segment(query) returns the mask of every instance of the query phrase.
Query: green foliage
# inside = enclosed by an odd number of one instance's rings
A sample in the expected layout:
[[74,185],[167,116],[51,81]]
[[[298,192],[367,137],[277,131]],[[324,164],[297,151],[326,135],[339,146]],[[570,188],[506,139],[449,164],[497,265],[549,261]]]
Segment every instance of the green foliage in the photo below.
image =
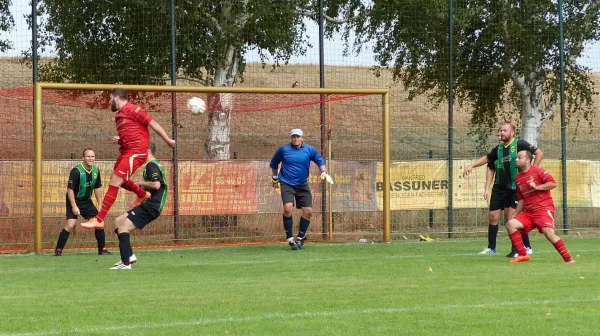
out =
[[[552,108],[559,101],[559,43],[558,10],[556,1],[540,0],[456,0],[453,7],[453,69],[455,97],[459,104],[470,104],[473,110],[472,121],[473,127],[493,127],[499,119],[510,119],[521,113],[524,96],[532,101],[528,102],[544,111]],[[356,30],[355,48],[370,40],[374,41],[377,61],[376,73],[383,68],[392,67],[395,80],[401,81],[409,91],[409,100],[424,93],[438,103],[448,99],[449,33],[448,0],[373,0],[368,8],[358,0],[326,0],[329,15],[346,15],[350,12],[359,17],[342,28],[333,26],[330,31],[345,29],[346,34],[351,30]],[[564,4],[564,42],[566,73],[566,96],[569,117],[590,119],[593,112],[591,97],[595,94],[586,68],[575,63],[586,43],[600,40],[600,0],[566,0]],[[522,95],[528,89],[530,95]]]
[[[171,70],[171,22],[170,1],[160,0],[115,0],[107,1],[85,0],[45,0],[39,9],[45,19],[41,24],[41,48],[55,47],[59,57],[40,67],[40,79],[44,81],[67,81],[79,83],[163,84],[168,81]],[[296,9],[303,5],[303,1],[292,2],[285,0],[211,0],[207,1],[187,0],[175,2],[176,40],[176,65],[180,76],[208,85],[213,85],[215,73],[220,69],[230,70],[232,60],[237,60],[237,73],[227,73],[234,78],[243,73],[243,55],[247,49],[258,49],[263,55],[270,54],[274,63],[286,62],[292,54],[304,52],[303,36],[304,28],[301,15]]]
[[[11,0],[0,0],[0,32],[9,32],[13,28],[14,24],[14,20],[12,15],[10,12]],[[8,39],[0,39],[0,52],[4,52],[11,49],[12,45]]]

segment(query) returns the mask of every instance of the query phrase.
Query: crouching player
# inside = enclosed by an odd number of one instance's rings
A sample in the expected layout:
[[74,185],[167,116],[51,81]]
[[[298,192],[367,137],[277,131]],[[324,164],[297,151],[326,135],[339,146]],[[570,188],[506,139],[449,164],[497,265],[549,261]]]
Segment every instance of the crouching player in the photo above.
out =
[[565,263],[575,263],[575,261],[571,256],[562,239],[555,234],[554,225],[554,215],[555,209],[553,200],[549,191],[557,186],[555,179],[546,170],[531,165],[532,154],[528,151],[524,150],[518,152],[516,160],[516,166],[519,171],[516,177],[516,184],[518,203],[514,217],[507,222],[507,230],[510,238],[517,251],[518,256],[509,261],[513,263],[528,261],[530,257],[526,252],[520,231],[529,232],[535,228],[549,240],[560,254]]
[[147,199],[140,205],[119,216],[116,220],[116,232],[118,236],[121,260],[110,269],[132,269],[131,264],[137,261],[137,259],[131,248],[130,233],[136,229],[142,229],[148,224],[160,216],[166,202],[168,189],[163,168],[155,157],[156,147],[154,143],[150,143],[148,151],[148,160],[143,175],[143,181],[139,182],[139,186],[150,192],[151,197]]

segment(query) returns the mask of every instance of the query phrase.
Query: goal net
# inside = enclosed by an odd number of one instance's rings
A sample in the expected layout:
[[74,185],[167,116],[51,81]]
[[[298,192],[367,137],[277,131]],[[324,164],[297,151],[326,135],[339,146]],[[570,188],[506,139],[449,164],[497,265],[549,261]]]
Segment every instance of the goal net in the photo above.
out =
[[[191,92],[166,92],[164,87],[137,87],[128,90],[131,102],[141,105],[178,143],[174,152],[150,129],[151,139],[157,146],[156,157],[161,163],[168,178],[168,199],[160,218],[131,236],[135,247],[157,246],[254,243],[284,240],[280,190],[272,187],[269,163],[277,148],[290,142],[290,129],[303,129],[305,142],[315,147],[324,158],[335,184],[329,187],[320,182],[318,167],[312,162],[309,182],[313,195],[313,214],[308,235],[309,240],[357,240],[361,238],[382,238],[383,193],[377,191],[376,183],[382,181],[384,107],[381,90],[317,91],[221,92],[205,92],[213,88],[174,88]],[[0,113],[3,145],[0,150],[0,195],[2,199],[0,218],[0,249],[32,249],[35,232],[34,202],[35,190],[39,188],[41,203],[41,227],[36,237],[44,249],[53,249],[59,232],[65,224],[67,182],[70,170],[82,161],[84,147],[94,149],[103,184],[102,196],[106,190],[119,149],[112,139],[116,134],[114,115],[109,108],[110,85],[93,90],[76,87],[44,88],[41,92],[41,182],[34,182],[34,118],[32,114],[31,87],[0,92],[4,113]],[[127,211],[136,197],[130,192],[120,188],[118,197],[105,220],[108,247],[115,246],[118,242],[112,233],[115,218]],[[91,248],[95,246],[94,232],[77,227],[70,237],[66,248]],[[206,112],[194,115],[187,110],[186,103],[190,97],[199,97],[206,102]],[[294,233],[297,233],[301,210],[294,210]],[[135,182],[142,179],[143,166],[131,177]]]

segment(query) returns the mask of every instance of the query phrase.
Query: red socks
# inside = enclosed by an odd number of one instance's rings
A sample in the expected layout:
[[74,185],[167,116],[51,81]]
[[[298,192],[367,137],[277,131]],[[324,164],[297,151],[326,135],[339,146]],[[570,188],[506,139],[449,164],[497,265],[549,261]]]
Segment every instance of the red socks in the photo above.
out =
[[520,231],[517,231],[509,235],[509,237],[519,256],[523,256],[527,255],[527,254]]
[[110,209],[114,203],[118,194],[119,190],[119,188],[115,186],[109,185],[109,187],[104,197],[102,202],[102,206],[100,211],[96,217],[98,221],[103,221],[107,214]]
[[566,261],[573,259],[572,258],[562,239],[561,239],[552,245],[555,247],[555,248],[559,253],[565,262]]
[[142,198],[146,195],[146,191],[139,186],[139,185],[135,183],[130,179],[125,181],[124,181],[121,186],[123,188],[136,194],[138,198]]

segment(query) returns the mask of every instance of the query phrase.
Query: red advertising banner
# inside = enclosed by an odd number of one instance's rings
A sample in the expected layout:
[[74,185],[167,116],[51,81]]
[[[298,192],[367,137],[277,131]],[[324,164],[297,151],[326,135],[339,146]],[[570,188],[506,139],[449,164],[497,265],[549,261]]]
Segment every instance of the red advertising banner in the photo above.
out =
[[179,210],[181,215],[239,214],[257,213],[256,181],[257,177],[254,162],[234,161],[220,161],[215,163],[193,162],[179,162]]

